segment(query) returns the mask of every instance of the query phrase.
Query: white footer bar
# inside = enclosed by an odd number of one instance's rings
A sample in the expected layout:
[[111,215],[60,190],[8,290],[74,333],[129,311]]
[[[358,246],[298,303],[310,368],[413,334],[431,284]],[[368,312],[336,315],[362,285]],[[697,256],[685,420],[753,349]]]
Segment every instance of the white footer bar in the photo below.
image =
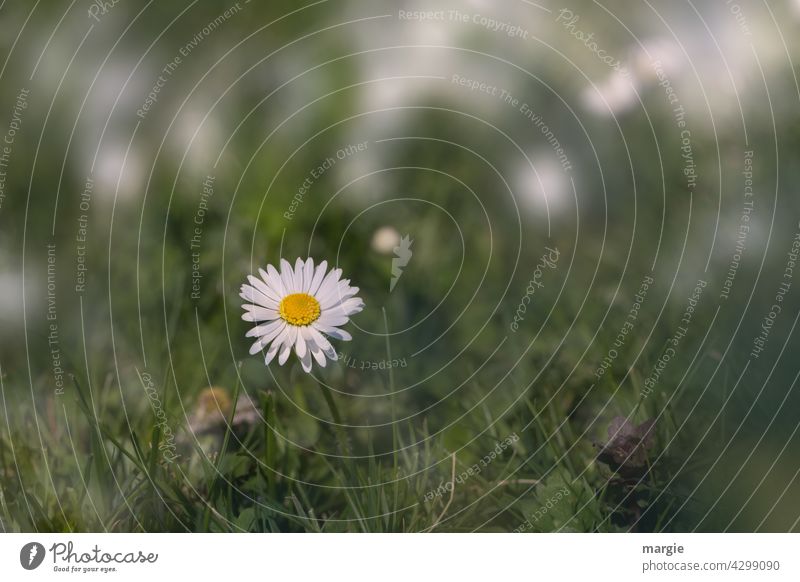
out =
[[103,580],[116,581],[169,580],[168,576],[181,576],[185,582],[250,580],[380,582],[446,580],[492,582],[502,580],[640,580],[800,580],[800,535],[784,534],[309,534],[0,534],[0,580]]

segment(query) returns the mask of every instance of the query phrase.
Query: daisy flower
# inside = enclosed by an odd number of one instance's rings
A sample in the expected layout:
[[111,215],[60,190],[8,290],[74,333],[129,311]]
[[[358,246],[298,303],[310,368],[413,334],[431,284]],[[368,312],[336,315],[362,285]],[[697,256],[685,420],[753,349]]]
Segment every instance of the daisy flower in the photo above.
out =
[[257,339],[250,349],[251,356],[265,349],[265,363],[269,364],[277,355],[279,364],[284,365],[293,348],[305,372],[311,372],[312,356],[322,368],[326,366],[326,359],[337,360],[337,353],[326,336],[346,341],[352,340],[352,335],[339,328],[348,322],[350,317],[363,309],[365,303],[355,295],[359,289],[350,285],[350,280],[341,280],[342,269],[327,270],[327,262],[323,261],[315,267],[313,259],[309,258],[305,261],[298,258],[294,268],[283,258],[280,262],[280,271],[271,265],[259,270],[260,278],[248,275],[248,284],[242,284],[240,295],[244,300],[242,320],[258,323],[246,335]]

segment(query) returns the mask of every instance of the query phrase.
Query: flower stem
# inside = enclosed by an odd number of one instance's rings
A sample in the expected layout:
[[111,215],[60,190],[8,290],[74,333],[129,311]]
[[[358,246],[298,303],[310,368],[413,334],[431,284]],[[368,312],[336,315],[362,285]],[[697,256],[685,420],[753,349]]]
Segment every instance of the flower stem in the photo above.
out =
[[342,424],[342,418],[338,408],[328,388],[321,383],[317,382],[329,409],[334,423],[334,432],[336,433],[341,455],[349,455],[350,449],[346,433]]
[[[382,311],[385,328],[386,352],[387,353],[390,396],[390,403],[392,426],[392,440],[393,478],[394,482],[393,489],[394,508],[396,512],[398,506],[399,492],[398,470],[399,442],[398,428],[396,414],[395,390],[394,373],[392,363],[392,356],[388,320],[385,307],[382,307]],[[396,514],[393,510],[391,519],[394,520]]]

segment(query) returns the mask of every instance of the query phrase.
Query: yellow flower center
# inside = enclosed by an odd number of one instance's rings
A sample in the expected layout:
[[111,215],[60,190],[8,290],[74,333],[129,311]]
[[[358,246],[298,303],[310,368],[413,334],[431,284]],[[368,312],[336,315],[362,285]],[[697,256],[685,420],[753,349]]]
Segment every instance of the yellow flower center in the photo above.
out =
[[218,413],[218,408],[225,416],[229,413],[231,405],[231,399],[226,389],[219,387],[208,387],[201,392],[198,399],[198,408],[202,416]]
[[279,313],[281,318],[291,325],[300,326],[308,326],[320,317],[320,303],[312,296],[305,293],[295,293],[285,296],[279,306]]

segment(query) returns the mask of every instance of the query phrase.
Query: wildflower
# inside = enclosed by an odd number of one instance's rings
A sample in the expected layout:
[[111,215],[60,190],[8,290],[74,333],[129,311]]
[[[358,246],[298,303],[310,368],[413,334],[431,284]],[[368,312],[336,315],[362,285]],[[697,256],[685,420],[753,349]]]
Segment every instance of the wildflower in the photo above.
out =
[[608,433],[609,441],[604,445],[600,445],[598,460],[615,470],[623,473],[627,470],[636,470],[645,466],[647,459],[647,452],[653,445],[653,434],[654,419],[648,420],[638,426],[634,425],[624,417],[616,417],[609,426]]
[[322,368],[326,365],[326,359],[337,360],[337,354],[326,336],[345,341],[351,340],[353,336],[339,328],[349,322],[349,317],[363,310],[364,304],[360,298],[355,296],[359,289],[350,285],[350,280],[341,280],[342,269],[327,270],[326,260],[315,267],[311,257],[304,261],[298,258],[294,268],[283,258],[280,262],[280,273],[273,265],[268,265],[266,270],[259,269],[260,278],[248,276],[249,284],[242,285],[240,295],[247,303],[243,304],[245,311],[242,317],[245,321],[258,322],[246,335],[257,339],[250,349],[251,356],[265,349],[265,363],[269,364],[277,355],[279,364],[284,365],[293,349],[300,361],[304,371],[311,372],[312,356]]
[[383,226],[374,232],[371,242],[371,245],[374,251],[384,255],[391,255],[395,247],[399,245],[400,241],[400,234],[393,226]]
[[196,436],[210,433],[223,431],[230,421],[231,428],[240,429],[256,424],[259,418],[256,406],[248,396],[243,394],[239,396],[231,419],[231,412],[233,403],[231,397],[226,389],[221,387],[207,387],[200,392],[192,414],[189,418],[189,424],[192,434]]

